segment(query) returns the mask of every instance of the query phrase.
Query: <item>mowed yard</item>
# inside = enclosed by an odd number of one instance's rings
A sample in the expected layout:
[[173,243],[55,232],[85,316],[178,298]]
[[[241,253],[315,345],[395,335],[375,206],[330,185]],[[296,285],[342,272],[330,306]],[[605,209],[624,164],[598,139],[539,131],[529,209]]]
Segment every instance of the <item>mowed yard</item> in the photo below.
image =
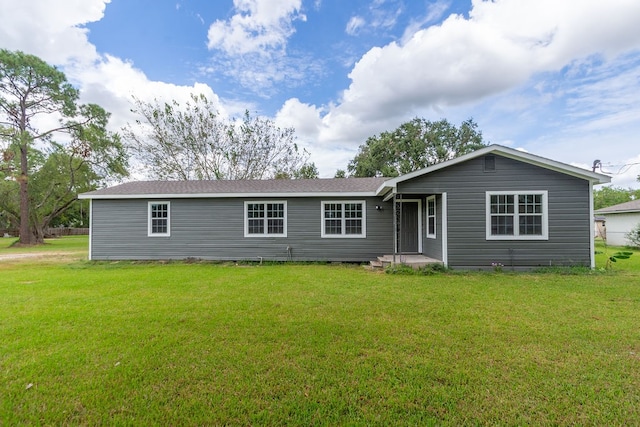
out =
[[8,239],[0,239],[0,425],[42,424],[207,425],[463,425],[549,425],[640,425],[640,252],[615,264],[613,271],[578,274],[447,273],[428,276],[391,275],[343,265],[238,265],[203,263],[86,262],[86,237],[56,239],[44,248],[51,256],[2,258],[6,254],[29,253],[34,251],[8,248]]

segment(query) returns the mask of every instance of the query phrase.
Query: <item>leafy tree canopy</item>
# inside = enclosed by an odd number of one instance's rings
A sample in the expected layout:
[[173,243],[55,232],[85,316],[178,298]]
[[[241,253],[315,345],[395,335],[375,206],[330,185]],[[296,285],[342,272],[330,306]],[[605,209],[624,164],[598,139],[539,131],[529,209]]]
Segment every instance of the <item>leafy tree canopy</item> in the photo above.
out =
[[604,187],[594,190],[594,209],[596,210],[622,203],[634,200],[640,198],[640,189],[625,189],[618,187],[602,186]]
[[421,118],[416,118],[399,126],[396,130],[368,138],[365,144],[360,146],[358,153],[348,166],[349,173],[353,176],[360,177],[383,176],[393,177],[404,174],[448,160],[481,148],[486,145],[483,141],[481,132],[477,130],[477,124],[471,119],[465,120],[458,128],[445,119],[434,122]]
[[[8,216],[19,217],[21,244],[41,243],[44,237],[42,232],[54,218],[69,208],[76,196],[78,188],[93,189],[102,178],[118,178],[127,174],[127,156],[119,137],[106,129],[109,114],[96,104],[78,104],[79,92],[68,83],[65,75],[36,56],[0,49],[0,165],[2,177],[2,207]],[[78,183],[86,179],[92,181],[90,186]]]
[[275,179],[292,179],[290,178],[299,179],[315,179],[319,177],[319,172],[315,164],[316,163],[306,163],[298,169],[293,172],[293,176],[290,176],[288,173],[280,172],[275,175]]
[[144,164],[150,176],[155,179],[168,180],[264,179],[318,176],[314,164],[307,164],[308,153],[297,146],[294,128],[279,128],[271,120],[251,116],[247,110],[241,120],[227,120],[219,115],[214,104],[203,95],[192,95],[190,101],[182,105],[176,101],[162,103],[158,101],[146,102],[136,99],[134,112],[141,116],[136,122],[125,127],[124,134],[137,158]]
[[[32,148],[30,154],[29,197],[30,225],[34,234],[38,236],[44,236],[47,227],[59,225],[86,226],[77,216],[88,212],[79,212],[82,201],[75,199],[78,193],[94,190],[103,179],[89,163],[67,152],[61,148],[57,148],[47,154]],[[19,183],[11,179],[1,179],[0,184],[0,208],[5,214],[10,223],[18,223],[20,216]]]

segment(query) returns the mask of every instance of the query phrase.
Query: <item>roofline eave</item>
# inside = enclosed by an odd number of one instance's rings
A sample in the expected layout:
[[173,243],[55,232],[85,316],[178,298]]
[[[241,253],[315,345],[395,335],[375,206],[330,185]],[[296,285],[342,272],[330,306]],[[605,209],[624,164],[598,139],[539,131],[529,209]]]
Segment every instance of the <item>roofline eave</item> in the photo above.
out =
[[86,193],[78,195],[78,199],[109,200],[136,199],[182,199],[205,198],[217,199],[236,198],[299,198],[320,197],[324,198],[331,197],[377,197],[376,191],[369,191],[367,192],[334,192],[300,193],[283,192],[273,193],[175,193],[126,194],[96,194]]
[[629,210],[625,210],[605,211],[607,212],[599,211],[595,211],[594,214],[604,216],[612,214],[619,214],[636,213],[640,213],[640,209],[631,209]]

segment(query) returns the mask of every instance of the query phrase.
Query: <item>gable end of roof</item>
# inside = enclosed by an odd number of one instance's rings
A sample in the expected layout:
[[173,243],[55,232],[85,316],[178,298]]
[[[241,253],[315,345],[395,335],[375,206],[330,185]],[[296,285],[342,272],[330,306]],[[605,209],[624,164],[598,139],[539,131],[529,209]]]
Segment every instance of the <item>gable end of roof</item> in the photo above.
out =
[[592,182],[594,184],[602,184],[610,182],[611,178],[608,176],[583,169],[570,165],[500,145],[494,144],[450,160],[443,162],[388,180],[379,187],[377,193],[382,195],[387,193],[396,187],[398,183],[405,181],[465,162],[488,154],[497,154],[508,158],[569,175]]

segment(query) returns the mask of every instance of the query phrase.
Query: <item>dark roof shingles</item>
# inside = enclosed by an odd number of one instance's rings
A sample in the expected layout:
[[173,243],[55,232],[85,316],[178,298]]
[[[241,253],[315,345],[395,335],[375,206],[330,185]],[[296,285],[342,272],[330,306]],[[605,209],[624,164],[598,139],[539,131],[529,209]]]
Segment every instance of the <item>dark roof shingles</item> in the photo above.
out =
[[312,179],[290,180],[286,179],[264,180],[254,180],[176,181],[139,181],[126,183],[86,193],[85,196],[122,196],[143,195],[141,196],[184,194],[200,195],[205,194],[220,194],[293,193],[338,193],[361,192],[373,192],[389,178],[336,178],[334,179]]
[[639,200],[635,200],[611,206],[597,210],[596,213],[600,214],[622,212],[640,212],[640,198]]

